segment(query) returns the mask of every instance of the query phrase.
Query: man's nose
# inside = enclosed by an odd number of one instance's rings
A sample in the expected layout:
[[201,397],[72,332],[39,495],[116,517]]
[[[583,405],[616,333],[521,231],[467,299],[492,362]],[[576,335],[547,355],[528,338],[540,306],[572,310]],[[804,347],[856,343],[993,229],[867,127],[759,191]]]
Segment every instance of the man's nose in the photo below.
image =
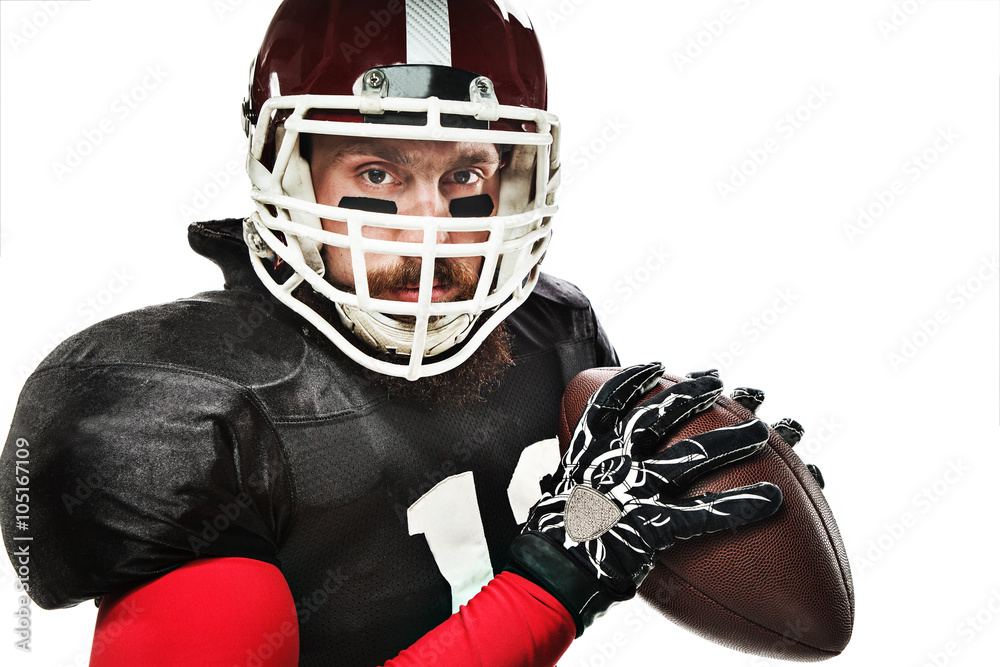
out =
[[[412,188],[397,200],[398,214],[405,215],[436,217],[450,217],[450,201],[435,184],[422,184]],[[424,241],[422,229],[402,229],[397,240],[418,243]],[[437,236],[437,242],[442,243],[449,241],[447,232],[438,231]]]

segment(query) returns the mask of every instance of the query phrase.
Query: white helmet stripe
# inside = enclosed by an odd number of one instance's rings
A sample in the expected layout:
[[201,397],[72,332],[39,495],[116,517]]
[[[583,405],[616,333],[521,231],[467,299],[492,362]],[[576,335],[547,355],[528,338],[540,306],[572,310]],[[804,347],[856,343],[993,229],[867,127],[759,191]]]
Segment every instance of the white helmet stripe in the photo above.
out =
[[448,0],[406,0],[406,55],[408,64],[426,64],[452,66]]

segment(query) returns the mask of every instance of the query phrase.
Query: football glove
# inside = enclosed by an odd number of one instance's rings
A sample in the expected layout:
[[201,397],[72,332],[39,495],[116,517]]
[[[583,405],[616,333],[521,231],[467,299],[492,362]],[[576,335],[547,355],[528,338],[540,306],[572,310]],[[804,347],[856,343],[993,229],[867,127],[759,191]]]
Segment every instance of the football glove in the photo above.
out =
[[734,528],[771,516],[781,505],[781,492],[774,484],[765,483],[689,498],[678,497],[694,478],[755,453],[768,441],[768,428],[757,419],[704,433],[678,442],[656,454],[655,449],[681,421],[712,406],[723,388],[715,372],[699,373],[638,404],[656,384],[664,369],[658,362],[623,369],[594,393],[585,407],[556,473],[542,479],[542,497],[532,510],[521,535],[513,541],[508,569],[534,582],[558,599],[576,619],[578,635],[613,603],[633,597],[659,551],[668,548],[677,540]]

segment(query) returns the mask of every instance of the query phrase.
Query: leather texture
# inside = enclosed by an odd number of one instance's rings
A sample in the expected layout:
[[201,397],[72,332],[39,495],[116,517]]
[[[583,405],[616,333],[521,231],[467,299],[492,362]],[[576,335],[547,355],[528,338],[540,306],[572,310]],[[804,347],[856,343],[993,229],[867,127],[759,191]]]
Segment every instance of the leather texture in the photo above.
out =
[[[735,530],[678,543],[658,556],[658,562],[638,591],[641,596],[669,619],[706,638],[736,650],[783,660],[816,661],[839,655],[851,638],[855,609],[853,586],[847,555],[834,516],[810,470],[773,429],[766,447],[757,455],[702,477],[682,495],[689,496],[766,481],[776,484],[783,492],[783,505],[776,515],[765,521]],[[560,448],[565,451],[573,427],[591,395],[617,371],[616,367],[584,370],[566,387],[559,422]],[[715,406],[681,425],[660,448],[696,434],[748,420],[754,415],[730,398],[720,397]],[[661,379],[658,391],[684,379],[670,376]]]

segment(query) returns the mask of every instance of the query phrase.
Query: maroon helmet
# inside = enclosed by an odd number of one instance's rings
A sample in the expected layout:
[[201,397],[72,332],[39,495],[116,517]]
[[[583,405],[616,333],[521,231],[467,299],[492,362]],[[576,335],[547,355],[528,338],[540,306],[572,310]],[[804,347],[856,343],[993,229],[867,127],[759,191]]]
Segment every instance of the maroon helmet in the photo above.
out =
[[[370,69],[407,65],[424,65],[404,79],[404,69],[397,80],[388,76],[388,97],[431,97],[468,100],[468,81],[481,74],[491,79],[497,99],[508,105],[546,110],[547,91],[545,73],[539,44],[526,14],[511,1],[409,1],[369,2],[353,0],[286,0],[277,10],[252,69],[249,94],[244,109],[249,128],[256,126],[261,108],[270,97],[298,95],[357,95],[356,85]],[[462,73],[469,75],[462,90]]]
[[[550,238],[558,162],[558,120],[546,111],[546,82],[540,48],[526,13],[511,0],[285,0],[276,12],[252,68],[244,115],[251,142],[247,167],[257,211],[245,221],[245,235],[257,273],[274,295],[314,324],[352,359],[379,372],[413,379],[449,370],[464,361],[499,323],[528,296],[537,279],[538,266]],[[316,134],[394,139],[493,143],[506,152],[495,216],[482,209],[435,218],[317,204],[309,164],[309,137]],[[405,303],[369,296],[364,252],[420,257],[422,274],[417,302]],[[441,303],[430,300],[435,257],[483,257],[479,285],[471,298]],[[355,290],[346,292],[323,279],[322,244],[352,249]],[[291,294],[304,281],[335,304],[340,322],[329,322]],[[361,235],[361,227],[423,229],[424,242],[373,242]],[[441,231],[481,231],[490,234],[484,243],[454,244],[434,240]],[[261,259],[278,256],[293,272],[281,279]],[[348,234],[338,234],[324,230],[320,219],[347,222]]]

